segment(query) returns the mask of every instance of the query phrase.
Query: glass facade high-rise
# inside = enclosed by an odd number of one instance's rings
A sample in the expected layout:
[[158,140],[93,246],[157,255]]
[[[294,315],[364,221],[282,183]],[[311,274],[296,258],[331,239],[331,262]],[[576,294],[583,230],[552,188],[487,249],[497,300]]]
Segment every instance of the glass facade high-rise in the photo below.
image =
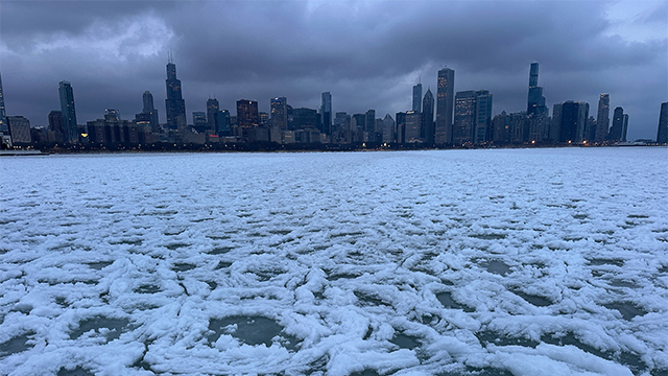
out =
[[320,110],[321,120],[321,132],[328,134],[332,134],[332,98],[330,92],[323,92],[321,96],[321,106]]
[[539,65],[537,62],[531,64],[530,68],[529,89],[528,93],[527,116],[548,116],[548,110],[545,103],[545,98],[543,95],[543,88],[538,86]]
[[624,115],[622,107],[616,107],[613,114],[613,118],[612,125],[609,132],[608,136],[608,140],[615,142],[618,142],[622,140],[622,136],[624,127]]
[[574,142],[578,143],[584,141],[585,131],[587,120],[589,117],[589,105],[587,102],[570,100],[562,103],[560,110],[560,114],[559,137],[557,141],[563,143]]
[[474,91],[464,91],[462,92],[457,92],[455,98],[455,116],[453,129],[452,144],[459,145],[468,143],[473,141],[473,136],[475,124],[476,92]]
[[412,107],[412,111],[418,112],[422,112],[422,85],[423,84],[419,83],[414,86],[413,85]]
[[145,91],[142,96],[143,108],[141,113],[149,115],[149,120],[152,130],[157,130],[159,123],[159,119],[158,110],[154,106],[153,96],[149,91]]
[[428,87],[428,89],[423,100],[422,111],[423,109],[423,136],[424,142],[428,145],[434,145],[434,109],[435,101],[432,93]]
[[657,134],[657,140],[656,138],[657,143],[664,144],[668,143],[668,102],[662,102],[661,105],[660,112],[658,129]]
[[216,117],[219,110],[219,101],[215,98],[209,98],[206,103],[208,128],[211,131],[218,131],[216,124]]
[[598,107],[596,123],[596,128],[594,140],[596,142],[601,142],[605,140],[607,136],[608,132],[609,124],[610,99],[609,94],[601,93],[600,98],[598,103]]
[[436,105],[437,109],[434,141],[436,145],[451,144],[453,140],[453,121],[454,99],[454,70],[447,68],[438,71],[438,80]]
[[237,124],[242,130],[245,134],[249,128],[259,127],[259,121],[258,102],[253,100],[242,99],[237,101]]
[[288,122],[287,97],[276,97],[270,99],[270,122],[272,127],[278,127],[279,131],[284,131],[288,130]]
[[0,77],[0,134],[5,134],[5,135],[9,134],[9,132],[6,115],[4,99],[4,94],[3,92],[1,76]]
[[176,76],[176,66],[170,61],[166,67],[167,74],[166,85],[166,92],[167,96],[165,101],[167,121],[167,127],[171,129],[185,129],[187,124],[186,115],[185,102],[182,96],[182,88],[181,81]]
[[479,144],[491,140],[491,127],[492,113],[493,95],[486,90],[476,91],[475,106],[475,115],[474,126],[473,143]]
[[79,133],[77,124],[75,107],[74,103],[73,90],[69,81],[61,81],[59,84],[59,93],[64,130],[64,140],[65,142],[74,144],[79,142]]

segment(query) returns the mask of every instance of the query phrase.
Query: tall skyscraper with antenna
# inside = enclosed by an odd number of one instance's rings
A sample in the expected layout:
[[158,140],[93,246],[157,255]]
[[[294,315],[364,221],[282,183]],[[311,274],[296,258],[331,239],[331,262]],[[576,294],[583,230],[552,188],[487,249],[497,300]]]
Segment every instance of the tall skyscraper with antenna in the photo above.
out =
[[167,72],[166,87],[166,105],[167,127],[171,129],[185,129],[187,124],[186,115],[185,102],[182,96],[182,90],[181,81],[176,76],[176,68],[174,62],[172,62],[171,53],[166,68]]

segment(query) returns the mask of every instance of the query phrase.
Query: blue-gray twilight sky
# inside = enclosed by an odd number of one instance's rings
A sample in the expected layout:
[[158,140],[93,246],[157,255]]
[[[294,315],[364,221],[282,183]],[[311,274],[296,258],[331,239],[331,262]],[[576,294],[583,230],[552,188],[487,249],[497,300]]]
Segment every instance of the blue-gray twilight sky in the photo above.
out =
[[214,95],[234,116],[236,99],[258,99],[261,111],[268,111],[270,97],[285,96],[293,107],[320,108],[320,92],[331,91],[334,112],[360,113],[374,108],[378,117],[410,109],[412,86],[421,79],[425,91],[430,86],[435,95],[437,71],[446,65],[455,70],[455,91],[487,89],[494,94],[493,113],[525,111],[530,62],[540,62],[539,86],[543,86],[550,112],[553,104],[571,99],[588,101],[595,117],[600,92],[610,93],[611,110],[620,105],[629,116],[629,139],[656,138],[660,103],[668,100],[668,1],[514,1],[508,2],[486,1],[215,1],[211,2],[189,1],[1,1],[0,6],[0,64],[7,114],[27,116],[33,125],[46,124],[49,110],[59,109],[58,82],[66,79],[73,84],[78,123],[103,117],[105,108],[117,108],[125,120],[141,111],[143,91],[152,91],[161,122],[165,122],[165,64],[170,50],[183,86],[189,122],[193,111],[205,111],[205,100]]

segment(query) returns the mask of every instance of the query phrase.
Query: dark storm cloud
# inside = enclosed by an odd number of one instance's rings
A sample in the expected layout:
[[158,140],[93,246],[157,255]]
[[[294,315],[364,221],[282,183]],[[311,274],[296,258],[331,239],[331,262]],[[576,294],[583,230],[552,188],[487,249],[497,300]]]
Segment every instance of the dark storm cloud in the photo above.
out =
[[[235,100],[242,98],[258,99],[261,111],[268,111],[269,97],[286,96],[291,106],[318,108],[321,91],[332,91],[334,111],[361,112],[374,107],[378,117],[410,109],[411,87],[419,79],[436,94],[436,71],[446,64],[456,70],[456,91],[486,89],[494,93],[494,113],[522,111],[526,104],[529,62],[541,62],[540,85],[544,87],[548,105],[570,99],[589,101],[594,115],[599,93],[609,92],[612,107],[623,106],[630,115],[629,138],[654,138],[660,102],[667,100],[668,77],[665,29],[664,36],[636,41],[627,35],[615,35],[616,24],[604,16],[612,4],[600,2],[414,2],[404,1],[378,2],[7,2],[1,4],[2,72],[8,113],[26,115],[33,124],[44,124],[49,110],[59,108],[57,89],[59,80],[68,79],[74,87],[79,123],[102,117],[105,108],[118,108],[127,120],[141,110],[141,92],[150,90],[164,122],[164,83],[167,52],[172,51],[184,92],[188,112],[204,110],[206,98],[214,93],[224,107],[235,113]],[[652,24],[665,25],[666,3],[658,3],[628,21],[627,30]]]

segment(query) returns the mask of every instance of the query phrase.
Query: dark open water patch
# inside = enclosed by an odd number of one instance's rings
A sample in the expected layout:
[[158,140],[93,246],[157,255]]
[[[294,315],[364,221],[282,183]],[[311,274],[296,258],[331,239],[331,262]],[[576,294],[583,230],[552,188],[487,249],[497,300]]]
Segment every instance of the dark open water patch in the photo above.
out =
[[173,243],[166,245],[166,248],[170,250],[176,250],[182,248],[189,247],[190,245],[191,244],[183,243]]
[[144,284],[133,290],[135,293],[144,294],[153,294],[161,291],[160,287],[152,284]]
[[521,290],[513,289],[512,292],[531,304],[538,307],[544,307],[552,305],[553,303],[552,301],[545,297],[525,293]]
[[218,270],[226,268],[228,268],[234,263],[231,261],[219,261],[219,262],[214,269],[214,270]]
[[209,343],[213,344],[219,339],[222,334],[228,334],[238,339],[242,342],[249,345],[255,346],[264,344],[267,347],[271,347],[273,339],[277,339],[280,344],[289,350],[295,350],[300,341],[295,337],[284,332],[282,327],[275,320],[260,316],[230,316],[223,318],[215,318],[210,320],[209,329],[212,333],[208,337]]
[[182,272],[191,270],[196,268],[196,265],[188,263],[175,263],[172,267],[171,269],[176,272]]
[[112,262],[114,261],[97,261],[99,262],[95,262],[87,263],[87,264],[90,268],[96,270],[100,270],[114,263]]
[[448,291],[444,291],[446,292],[441,292],[435,295],[439,301],[444,307],[452,309],[458,309],[462,310],[466,312],[474,312],[475,309],[463,304],[458,302],[452,298],[452,293]]
[[613,265],[619,267],[623,267],[624,263],[624,260],[620,259],[610,259],[600,258],[596,258],[594,259],[590,259],[589,262],[590,265],[600,266],[603,265]]
[[215,247],[210,251],[207,253],[210,255],[218,255],[227,253],[233,249],[235,247],[221,246],[219,247]]
[[77,367],[71,370],[69,370],[63,367],[58,371],[57,376],[93,376],[95,375],[91,371],[81,367],[82,366],[77,366]]
[[611,303],[603,304],[603,306],[609,309],[619,311],[625,320],[630,321],[637,316],[644,316],[648,312],[638,305],[632,302],[613,302]]
[[395,333],[394,337],[389,341],[392,343],[400,347],[400,348],[407,349],[411,350],[420,346],[420,344],[417,337],[407,335],[403,333]]
[[[103,333],[106,338],[107,342],[112,341],[119,338],[122,332],[126,331],[128,328],[129,320],[124,318],[123,319],[111,318],[100,316],[96,316],[91,318],[80,321],[77,329],[70,332],[70,339],[77,339],[86,333],[92,330],[97,334]],[[107,330],[100,330],[105,329]]]
[[376,370],[372,369],[365,369],[364,371],[358,372],[354,372],[349,375],[350,376],[380,376],[380,375]]
[[359,305],[363,307],[374,306],[385,306],[392,307],[392,304],[384,301],[381,297],[374,295],[369,294],[359,291],[354,291],[354,295],[358,298]]
[[569,345],[574,346],[578,348],[583,351],[601,358],[609,360],[613,360],[614,353],[597,349],[595,347],[585,344],[578,339],[573,333],[569,332],[564,335],[560,334],[543,335],[541,338],[541,341],[549,344],[560,346],[564,346]]
[[497,346],[518,346],[534,348],[538,346],[539,342],[523,337],[513,337],[493,330],[485,329],[474,333],[483,347],[485,347],[489,344],[493,344]]
[[27,350],[35,346],[27,343],[36,333],[31,331],[22,335],[14,337],[5,342],[0,344],[0,358],[13,354],[19,353]]
[[509,266],[502,262],[498,260],[487,260],[479,258],[472,258],[471,261],[486,269],[490,273],[502,276],[510,275],[511,269]]

